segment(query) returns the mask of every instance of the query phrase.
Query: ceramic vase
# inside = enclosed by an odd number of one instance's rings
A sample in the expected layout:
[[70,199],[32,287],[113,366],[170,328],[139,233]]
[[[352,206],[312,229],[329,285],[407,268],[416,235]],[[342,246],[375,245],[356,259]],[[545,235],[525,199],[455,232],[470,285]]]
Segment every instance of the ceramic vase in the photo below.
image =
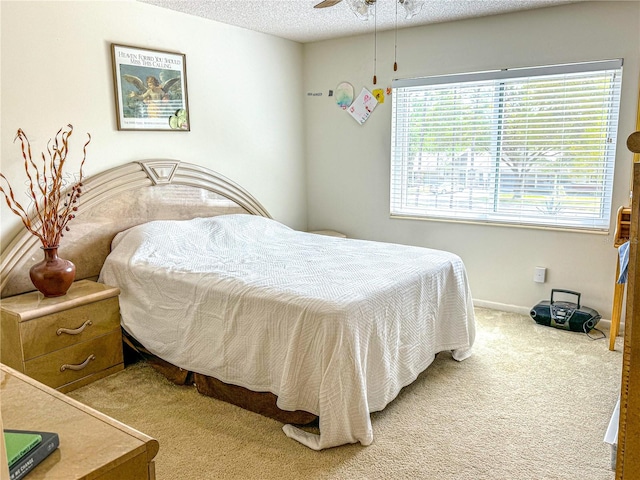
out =
[[31,267],[29,271],[30,277],[33,284],[45,297],[56,297],[65,295],[75,279],[76,267],[71,261],[58,257],[58,245],[51,247],[41,247],[44,252],[44,259]]

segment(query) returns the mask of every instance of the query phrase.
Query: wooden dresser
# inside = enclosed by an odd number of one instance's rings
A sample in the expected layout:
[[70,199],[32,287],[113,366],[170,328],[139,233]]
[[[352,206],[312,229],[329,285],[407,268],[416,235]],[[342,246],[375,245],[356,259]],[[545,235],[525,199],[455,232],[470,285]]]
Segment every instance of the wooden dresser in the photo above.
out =
[[67,392],[120,370],[124,368],[118,297],[119,289],[87,280],[82,280],[74,283],[65,296],[46,299],[39,291],[2,299],[0,306],[0,362],[62,392]]
[[[155,480],[154,459],[160,447],[156,440],[83,404],[4,365],[0,365],[0,386],[2,427],[7,429],[47,431],[58,433],[60,442],[59,448],[26,475],[26,480]],[[6,463],[3,468],[6,473]]]
[[[628,268],[627,295],[625,322],[619,424],[616,469],[616,480],[635,480],[640,479],[640,251],[638,247],[640,235],[640,163],[633,163],[633,193],[631,211],[630,234],[630,248]],[[640,151],[640,142],[637,150]]]

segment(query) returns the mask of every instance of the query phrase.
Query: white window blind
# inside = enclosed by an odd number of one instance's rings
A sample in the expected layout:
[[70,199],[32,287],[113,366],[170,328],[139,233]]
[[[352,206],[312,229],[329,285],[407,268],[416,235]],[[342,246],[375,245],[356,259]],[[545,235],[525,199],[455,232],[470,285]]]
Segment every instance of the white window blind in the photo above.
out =
[[392,134],[390,207],[392,216],[420,217],[605,231],[609,228],[622,69],[622,60],[608,61],[413,79],[397,80],[392,83]]

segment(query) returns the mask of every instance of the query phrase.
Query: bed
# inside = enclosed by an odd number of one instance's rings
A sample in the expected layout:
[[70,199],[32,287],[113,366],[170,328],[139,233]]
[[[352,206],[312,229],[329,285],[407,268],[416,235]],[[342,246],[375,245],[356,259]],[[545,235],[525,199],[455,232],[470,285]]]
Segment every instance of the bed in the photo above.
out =
[[[84,210],[79,211],[74,236],[60,253],[78,264],[79,278],[95,278],[120,288],[122,326],[131,343],[171,372],[183,372],[183,382],[200,379],[204,392],[264,414],[256,405],[266,399],[270,411],[295,417],[271,415],[286,422],[284,434],[315,450],[358,442],[367,446],[374,440],[369,413],[382,410],[434,360],[436,353],[449,350],[456,361],[470,356],[476,332],[473,310],[465,269],[460,258],[451,253],[403,245],[330,237],[295,231],[270,218],[268,212],[248,192],[222,176],[196,166],[174,161],[145,161],[121,167],[85,184]],[[2,293],[20,293],[24,270],[35,253],[24,236],[8,248],[14,254],[3,256],[3,272],[12,266],[3,277]],[[293,425],[318,417],[319,433]]]

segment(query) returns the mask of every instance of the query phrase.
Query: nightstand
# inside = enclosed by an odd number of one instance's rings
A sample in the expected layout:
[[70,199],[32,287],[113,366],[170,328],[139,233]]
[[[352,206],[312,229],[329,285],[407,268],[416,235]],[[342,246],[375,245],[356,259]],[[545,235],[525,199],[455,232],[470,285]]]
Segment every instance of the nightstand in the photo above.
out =
[[337,237],[342,238],[346,238],[346,235],[340,232],[335,231],[331,230],[317,230],[313,231],[309,231],[308,233],[318,234],[321,235]]
[[38,291],[2,299],[0,305],[0,362],[62,392],[67,392],[123,369],[123,353],[118,300],[119,289],[83,279],[74,283],[64,297],[46,298]]

